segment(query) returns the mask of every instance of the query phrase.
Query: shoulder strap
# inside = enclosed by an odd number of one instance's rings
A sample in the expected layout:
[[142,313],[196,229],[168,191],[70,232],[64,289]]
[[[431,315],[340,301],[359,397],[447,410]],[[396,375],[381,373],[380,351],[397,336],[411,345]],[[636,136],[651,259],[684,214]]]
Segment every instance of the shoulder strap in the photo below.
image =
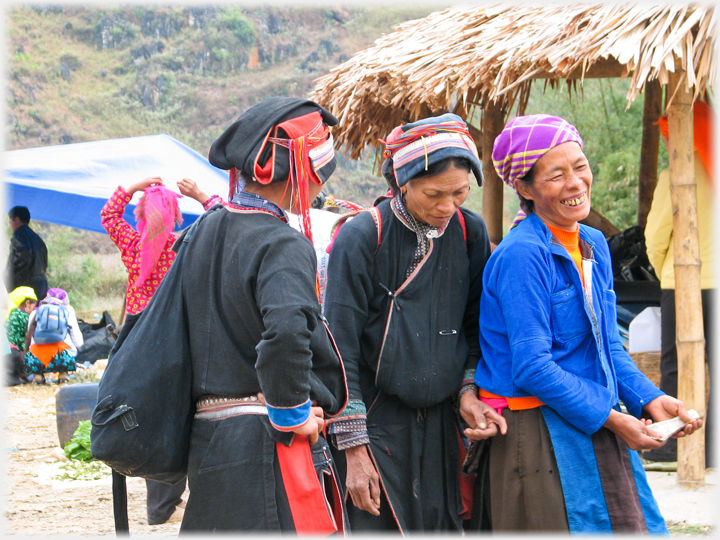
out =
[[38,308],[36,319],[37,327],[41,328],[39,329],[44,329],[47,325],[48,312],[49,310],[47,305],[43,305]]
[[326,250],[329,254],[341,227],[347,220],[360,214],[360,213],[369,211],[375,223],[378,235],[376,247],[374,253],[376,253],[381,243],[381,239],[382,217],[377,207],[374,206],[358,210],[342,215],[334,224],[330,232],[331,239]]
[[376,254],[381,244],[382,238],[382,218],[380,212],[376,206],[372,206],[369,210],[375,222],[377,230],[377,243],[375,251]]
[[466,224],[464,216],[461,211],[458,207],[457,212],[458,217],[462,228],[463,235],[466,247],[466,252],[467,250],[467,231]]

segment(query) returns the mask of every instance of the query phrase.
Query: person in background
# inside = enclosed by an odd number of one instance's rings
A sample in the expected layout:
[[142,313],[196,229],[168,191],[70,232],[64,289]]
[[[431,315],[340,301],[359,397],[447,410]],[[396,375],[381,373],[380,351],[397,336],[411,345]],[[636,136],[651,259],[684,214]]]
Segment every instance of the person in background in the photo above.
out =
[[37,297],[35,291],[30,287],[24,285],[13,290],[8,296],[8,309],[5,315],[5,328],[10,345],[15,347],[18,351],[25,351],[25,340],[27,332],[29,316],[37,304]]
[[[361,212],[340,227],[330,252],[325,312],[346,366],[350,401],[340,415],[328,422],[340,464],[346,463],[345,485],[354,505],[348,507],[350,523],[354,531],[461,531],[472,504],[460,484],[461,430],[456,410],[457,394],[464,382],[472,382],[480,353],[477,322],[483,269],[491,251],[485,224],[478,214],[461,207],[469,193],[471,172],[480,186],[482,180],[481,163],[465,122],[458,115],[446,114],[395,127],[387,138],[383,173],[393,193],[369,211]],[[477,401],[462,412],[470,418],[474,428],[464,434],[479,439],[496,434],[505,422],[491,408]]]
[[[9,349],[6,358],[7,375],[6,382],[15,385],[27,382],[23,359],[25,348],[25,342],[28,326],[29,315],[37,304],[37,298],[34,290],[27,286],[22,286],[15,289],[7,296],[8,308],[4,317],[4,333]],[[6,292],[3,283],[3,292]]]
[[[701,264],[701,292],[703,311],[706,360],[711,378],[710,385],[711,390],[714,371],[713,347],[715,332],[714,322],[715,274],[715,186],[713,165],[715,112],[706,102],[696,101],[693,107],[695,152],[693,166],[697,189],[698,232]],[[672,396],[677,396],[678,386],[678,368],[676,342],[674,254],[673,241],[673,212],[670,191],[670,173],[668,168],[660,173],[645,227],[646,248],[649,260],[660,280],[661,292],[661,390]],[[713,467],[714,457],[713,434],[712,430],[714,414],[712,410],[713,400],[711,394],[705,418],[706,463],[708,467]],[[652,461],[677,461],[677,442],[671,439],[666,445],[643,453],[643,457]],[[663,138],[667,143],[668,131],[668,117],[664,116],[658,121]]]
[[78,324],[74,309],[70,304],[66,291],[60,288],[49,288],[45,297],[39,303],[38,308],[45,305],[55,305],[65,310],[67,330],[63,341],[36,343],[35,334],[38,324],[39,309],[35,309],[30,313],[25,343],[26,352],[24,358],[25,370],[28,375],[34,375],[33,382],[41,384],[45,382],[45,373],[58,372],[58,383],[67,382],[69,378],[68,373],[76,370],[75,358],[79,347],[83,345],[84,340]]
[[[636,450],[661,447],[650,422],[679,417],[687,423],[678,436],[690,434],[703,423],[690,417],[682,402],[659,391],[635,365],[621,343],[618,329],[609,246],[601,232],[578,223],[590,213],[593,176],[577,129],[562,118],[541,114],[513,118],[494,141],[493,164],[499,176],[516,190],[526,217],[500,242],[485,267],[479,322],[482,354],[474,380],[479,389],[479,399],[495,407],[507,421],[507,434],[490,439],[489,458],[490,517],[493,531],[531,531],[585,533],[668,533]],[[468,392],[468,399],[478,399],[478,392]],[[629,414],[621,412],[621,400]]]
[[[127,316],[115,345],[109,356],[120,346],[149,302],[175,258],[175,252],[171,249],[178,236],[172,230],[183,221],[178,206],[178,195],[164,187],[161,177],[148,177],[125,188],[119,186],[101,211],[101,224],[120,251],[122,260],[128,272],[126,299]],[[182,498],[186,484],[185,478],[173,485],[146,479],[148,524],[155,525],[170,521],[175,522],[182,520],[185,502]],[[180,192],[200,202],[206,210],[218,202],[219,197],[209,197],[188,177],[177,182]],[[143,196],[136,209],[137,231],[124,219],[125,208],[137,191],[143,191]]]
[[38,300],[43,300],[48,289],[48,284],[46,275],[48,262],[48,254],[46,246],[42,238],[30,228],[30,213],[27,207],[21,206],[15,206],[8,211],[9,224],[13,232],[10,242],[10,249],[7,261],[5,275],[5,282],[7,289],[11,291],[20,286],[28,286],[33,288]]

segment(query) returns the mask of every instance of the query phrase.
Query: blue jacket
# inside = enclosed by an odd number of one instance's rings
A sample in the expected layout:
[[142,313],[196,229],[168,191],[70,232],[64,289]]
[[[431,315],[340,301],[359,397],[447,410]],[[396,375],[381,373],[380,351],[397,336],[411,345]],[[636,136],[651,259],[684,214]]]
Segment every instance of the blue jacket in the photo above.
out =
[[532,213],[497,246],[484,271],[480,315],[480,341],[482,353],[476,372],[476,383],[485,390],[506,397],[535,396],[583,433],[592,434],[603,426],[613,408],[622,400],[630,413],[639,418],[643,406],[663,394],[636,366],[621,344],[616,322],[616,296],[614,292],[611,260],[607,242],[599,231],[580,224],[580,246],[583,258],[591,260],[592,294],[592,303],[588,303],[577,267],[567,251],[538,217]]

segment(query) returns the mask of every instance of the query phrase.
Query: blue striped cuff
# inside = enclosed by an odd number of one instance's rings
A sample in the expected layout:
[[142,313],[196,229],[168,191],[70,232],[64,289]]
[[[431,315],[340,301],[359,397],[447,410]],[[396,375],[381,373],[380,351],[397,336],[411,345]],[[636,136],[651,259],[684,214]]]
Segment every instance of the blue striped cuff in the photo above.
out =
[[295,407],[287,408],[276,408],[267,403],[266,404],[269,419],[273,427],[281,431],[291,431],[301,426],[306,423],[310,415],[311,405],[310,398],[305,403]]

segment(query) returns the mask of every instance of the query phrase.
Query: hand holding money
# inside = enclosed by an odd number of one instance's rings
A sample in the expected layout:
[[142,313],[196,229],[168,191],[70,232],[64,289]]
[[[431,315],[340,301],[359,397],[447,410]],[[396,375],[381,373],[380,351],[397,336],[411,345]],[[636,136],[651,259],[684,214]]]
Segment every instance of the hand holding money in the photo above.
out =
[[[674,435],[683,430],[687,423],[678,416],[671,419],[655,423],[648,425],[648,436],[658,441],[663,442]],[[688,410],[688,415],[694,420],[701,418],[699,414],[693,409]]]

